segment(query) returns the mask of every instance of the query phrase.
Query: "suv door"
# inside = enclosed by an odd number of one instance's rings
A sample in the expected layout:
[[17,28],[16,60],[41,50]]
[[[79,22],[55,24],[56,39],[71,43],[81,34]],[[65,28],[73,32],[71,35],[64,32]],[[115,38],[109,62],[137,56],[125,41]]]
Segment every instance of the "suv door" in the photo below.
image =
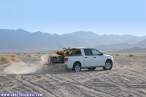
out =
[[95,56],[93,55],[92,50],[93,49],[84,49],[84,55],[85,53],[84,60],[84,67],[95,67],[97,65]]
[[94,62],[95,66],[104,66],[105,62],[105,59],[102,53],[99,51],[95,49],[92,49],[92,53],[94,57],[94,60],[95,64]]

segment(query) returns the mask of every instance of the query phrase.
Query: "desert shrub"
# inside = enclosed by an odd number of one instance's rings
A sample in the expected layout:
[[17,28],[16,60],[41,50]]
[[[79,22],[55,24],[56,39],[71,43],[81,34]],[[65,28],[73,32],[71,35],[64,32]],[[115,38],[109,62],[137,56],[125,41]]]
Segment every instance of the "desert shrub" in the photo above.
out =
[[10,61],[15,62],[19,61],[16,55],[11,55],[10,57]]
[[16,57],[16,55],[14,54],[12,55],[9,56],[11,57]]
[[28,54],[27,53],[26,57],[31,58],[33,56]]
[[119,54],[115,54],[115,56],[121,56]]
[[0,64],[5,64],[9,63],[9,59],[6,57],[1,56],[0,59]]
[[133,54],[129,54],[129,57],[134,57],[134,55]]
[[16,53],[16,56],[20,56],[22,54],[20,53]]

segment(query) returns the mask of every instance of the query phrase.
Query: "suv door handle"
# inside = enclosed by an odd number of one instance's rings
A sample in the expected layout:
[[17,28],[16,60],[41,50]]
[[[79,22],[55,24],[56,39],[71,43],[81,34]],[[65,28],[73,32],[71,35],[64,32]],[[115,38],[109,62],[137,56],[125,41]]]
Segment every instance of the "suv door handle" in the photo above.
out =
[[89,57],[85,57],[83,58],[87,58]]
[[92,57],[95,58],[97,57]]

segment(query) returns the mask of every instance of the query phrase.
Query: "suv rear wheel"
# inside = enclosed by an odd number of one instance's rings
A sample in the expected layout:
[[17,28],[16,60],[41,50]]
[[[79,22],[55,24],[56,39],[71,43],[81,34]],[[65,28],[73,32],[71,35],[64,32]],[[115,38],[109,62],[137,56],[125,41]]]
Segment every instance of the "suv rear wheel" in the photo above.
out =
[[80,72],[81,70],[81,64],[78,62],[74,64],[73,70],[76,72]]

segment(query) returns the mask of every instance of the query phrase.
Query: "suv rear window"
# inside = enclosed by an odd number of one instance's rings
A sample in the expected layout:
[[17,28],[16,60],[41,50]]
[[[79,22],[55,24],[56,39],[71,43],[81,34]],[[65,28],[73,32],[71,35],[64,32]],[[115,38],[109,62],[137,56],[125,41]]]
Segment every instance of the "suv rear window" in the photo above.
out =
[[81,50],[79,49],[66,49],[65,52],[67,56],[81,56],[82,54],[81,55]]

